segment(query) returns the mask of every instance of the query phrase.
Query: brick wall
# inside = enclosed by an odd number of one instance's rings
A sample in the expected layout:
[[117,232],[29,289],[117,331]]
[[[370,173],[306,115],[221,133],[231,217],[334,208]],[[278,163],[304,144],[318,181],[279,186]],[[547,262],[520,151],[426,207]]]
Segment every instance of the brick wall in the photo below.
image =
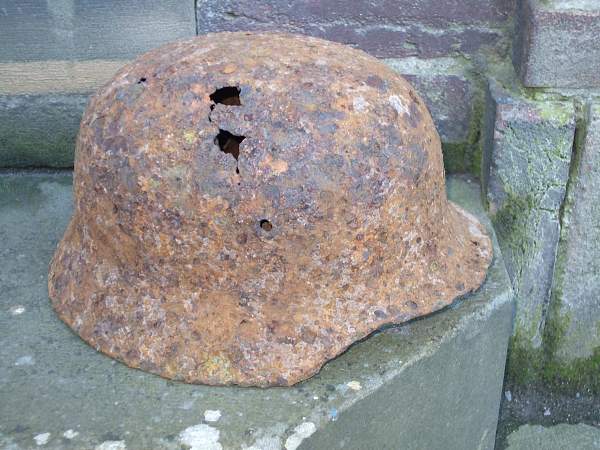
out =
[[487,47],[499,46],[503,40],[505,23],[511,18],[512,0],[376,0],[367,2],[360,0],[331,0],[327,1],[303,0],[268,0],[264,1],[246,0],[205,0],[197,10],[199,32],[247,30],[280,30],[308,34],[358,47],[378,57],[391,58],[414,56],[422,58],[432,58],[453,55],[472,55]]

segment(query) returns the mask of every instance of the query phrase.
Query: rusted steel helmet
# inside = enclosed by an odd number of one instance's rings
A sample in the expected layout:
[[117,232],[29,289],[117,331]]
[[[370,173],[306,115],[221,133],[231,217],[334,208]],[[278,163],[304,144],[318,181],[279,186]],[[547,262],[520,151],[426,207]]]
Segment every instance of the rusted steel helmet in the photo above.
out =
[[74,181],[75,213],[50,266],[49,293],[58,315],[89,344],[128,365],[174,379],[207,384],[291,385],[316,373],[325,362],[384,324],[400,323],[445,307],[458,297],[478,288],[484,279],[492,254],[491,243],[477,219],[447,200],[440,141],[425,104],[405,80],[375,58],[346,46],[313,38],[281,34],[217,33],[170,44],[145,54],[119,71],[92,99],[83,118],[77,144]]

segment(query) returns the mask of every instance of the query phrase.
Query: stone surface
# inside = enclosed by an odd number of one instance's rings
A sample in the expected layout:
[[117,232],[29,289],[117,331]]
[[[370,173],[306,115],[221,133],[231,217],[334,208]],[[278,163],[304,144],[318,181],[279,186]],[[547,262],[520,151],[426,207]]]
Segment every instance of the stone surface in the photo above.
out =
[[503,88],[493,80],[489,80],[483,162],[484,191],[515,292],[517,307],[515,334],[522,344],[537,348],[541,345],[546,312],[548,306],[560,229],[560,209],[565,195],[575,128],[574,107],[571,102],[534,102]]
[[[224,449],[256,448],[277,450],[300,442],[300,449],[328,448],[316,444],[335,441],[336,449],[343,440],[347,449],[381,448],[434,449],[493,448],[507,340],[510,333],[513,308],[510,284],[496,246],[494,262],[481,289],[443,312],[381,332],[351,347],[348,351],[325,366],[318,375],[295,387],[266,389],[198,386],[173,382],[121,365],[90,348],[56,318],[48,301],[45,283],[48,263],[70,217],[72,201],[69,176],[43,175],[4,175],[0,177],[0,238],[6,245],[0,248],[0,330],[0,359],[7,364],[0,365],[0,447],[19,449],[35,448],[34,436],[51,433],[45,448],[56,449],[105,447],[135,449],[180,449],[182,442],[201,443]],[[455,178],[448,179],[449,198],[476,214],[489,227],[480,205],[478,185]],[[215,411],[221,412],[218,420],[204,423],[205,416],[216,416]]]
[[475,101],[476,91],[475,81],[470,74],[471,66],[465,64],[454,58],[440,58],[424,60],[416,58],[406,58],[402,59],[386,59],[385,62],[409,81],[425,102],[431,114],[442,142],[447,143],[458,144],[467,142],[472,131],[470,127],[473,121],[473,105]]
[[[495,450],[505,450],[508,445],[508,437],[522,425],[533,424],[549,427],[559,424],[585,424],[600,428],[600,396],[587,386],[579,385],[576,390],[568,392],[562,389],[557,389],[556,383],[544,381],[514,384],[511,379],[505,379],[504,392],[502,399],[496,437]],[[533,449],[541,448],[534,445]],[[565,448],[578,448],[566,446]]]
[[440,141],[424,103],[406,81],[381,62],[363,52],[338,44],[300,35],[219,33],[176,43],[152,51],[122,69],[90,102],[79,133],[75,169],[76,212],[50,266],[49,293],[59,316],[95,348],[131,365],[169,378],[207,384],[291,385],[316,373],[323,363],[381,326],[401,322],[439,310],[482,284],[491,258],[491,243],[476,218],[446,200]]
[[79,126],[79,122],[89,94],[110,78],[117,68],[133,57],[156,46],[179,38],[193,36],[196,30],[194,0],[145,0],[136,2],[79,0],[41,2],[36,0],[0,0],[0,117],[0,167],[72,167],[75,137]]
[[459,54],[472,54],[486,47],[502,46],[508,18],[513,8],[513,0],[440,0],[400,1],[379,0],[367,2],[355,0],[350,2],[337,0],[324,3],[304,0],[278,1],[270,0],[257,3],[252,0],[206,0],[197,3],[198,28],[200,33],[223,31],[251,30],[258,31],[283,31],[306,34],[356,46],[378,57],[395,57],[416,56],[427,58]]
[[588,358],[600,350],[600,104],[595,103],[587,107],[586,116],[587,128],[579,143],[563,214],[561,240],[554,278],[553,301],[558,302],[551,311],[557,316],[553,318],[561,329],[561,336],[557,344],[555,358],[568,362],[578,358]]
[[51,60],[129,59],[156,46],[179,38],[193,36],[195,32],[194,0],[144,0],[133,3],[114,0],[80,0],[41,2],[36,0],[0,0],[0,62]]
[[600,449],[600,428],[593,427],[589,425],[583,424],[570,425],[568,424],[561,424],[548,427],[544,427],[540,425],[524,425],[508,436],[508,445],[507,450],[533,450],[531,449],[556,450],[574,449],[581,450],[595,450]]
[[74,143],[79,129],[80,119],[88,99],[88,95],[82,94],[51,94],[47,95],[34,95],[0,96],[0,167],[68,167],[73,165]]
[[412,83],[415,89],[424,100],[431,114],[442,142],[445,170],[449,173],[478,173],[480,162],[479,140],[480,120],[484,98],[483,91],[473,65],[459,58],[443,57],[445,58],[421,59],[417,58],[385,59],[386,63]]
[[587,0],[554,1],[532,0],[523,0],[521,9],[517,15],[518,21],[518,38],[514,48],[514,59],[524,85],[533,87],[562,87],[581,88],[600,87],[600,15],[600,3]]

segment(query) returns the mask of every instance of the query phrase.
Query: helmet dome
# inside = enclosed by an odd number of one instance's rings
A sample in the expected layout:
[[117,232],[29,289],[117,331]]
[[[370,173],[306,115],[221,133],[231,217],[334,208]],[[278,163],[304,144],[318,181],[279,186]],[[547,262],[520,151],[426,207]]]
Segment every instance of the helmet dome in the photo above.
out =
[[113,358],[168,378],[207,384],[290,385],[313,375],[328,360],[384,324],[399,323],[436,311],[482,284],[492,255],[491,243],[477,219],[447,200],[440,141],[426,106],[407,81],[377,59],[350,47],[309,37],[266,33],[217,33],[173,43],[151,51],[124,67],[92,98],[83,118],[77,144],[74,180],[75,208],[73,217],[50,265],[49,291],[55,310],[84,340]]

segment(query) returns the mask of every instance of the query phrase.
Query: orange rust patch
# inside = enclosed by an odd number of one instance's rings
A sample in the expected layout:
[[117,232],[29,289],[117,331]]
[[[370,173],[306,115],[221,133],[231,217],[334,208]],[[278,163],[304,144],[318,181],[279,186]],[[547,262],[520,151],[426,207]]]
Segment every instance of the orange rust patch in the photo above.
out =
[[129,365],[170,378],[196,383],[266,386],[294,384],[315,374],[325,362],[383,325],[401,323],[443,308],[481,285],[492,257],[492,245],[478,220],[447,201],[440,141],[426,107],[410,85],[383,63],[358,50],[310,37],[264,33],[221,33],[175,42],[143,55],[125,67],[93,97],[83,117],[77,143],[74,184],[75,214],[51,262],[48,287],[56,313],[93,347]]

